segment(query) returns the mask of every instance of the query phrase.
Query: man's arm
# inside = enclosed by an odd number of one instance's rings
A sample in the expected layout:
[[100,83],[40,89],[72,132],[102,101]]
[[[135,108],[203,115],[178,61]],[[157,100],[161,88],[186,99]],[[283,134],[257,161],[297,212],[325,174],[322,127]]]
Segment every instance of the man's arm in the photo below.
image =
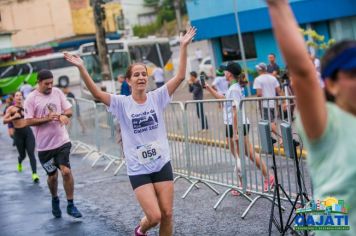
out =
[[65,125],[69,124],[69,118],[73,117],[72,116],[72,109],[70,108],[68,109],[66,109],[63,113],[59,115],[59,119],[60,123]]
[[212,95],[217,99],[225,99],[225,96],[221,94],[220,94],[206,83],[205,87],[210,94]]
[[262,97],[263,93],[262,95],[262,89],[256,89],[256,93],[257,97]]
[[47,123],[51,121],[58,120],[59,115],[54,113],[50,113],[48,116],[40,118],[29,118],[25,119],[26,121],[26,125],[29,126],[38,126]]

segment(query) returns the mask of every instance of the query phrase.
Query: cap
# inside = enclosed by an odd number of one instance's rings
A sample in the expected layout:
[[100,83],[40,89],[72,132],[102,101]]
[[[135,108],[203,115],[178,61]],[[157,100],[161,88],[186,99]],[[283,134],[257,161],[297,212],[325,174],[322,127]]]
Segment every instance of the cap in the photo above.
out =
[[267,71],[267,65],[264,63],[260,63],[256,65],[255,68],[260,71]]
[[217,70],[216,71],[216,75],[219,76],[224,76],[224,70],[220,68]]
[[225,66],[226,65],[222,65],[220,68],[231,73],[236,76],[240,75],[242,71],[241,67],[238,63],[234,62],[227,62],[229,63]]
[[44,70],[40,70],[37,76],[37,80],[40,81],[47,79],[53,78],[53,75],[51,71],[46,69],[42,69]]

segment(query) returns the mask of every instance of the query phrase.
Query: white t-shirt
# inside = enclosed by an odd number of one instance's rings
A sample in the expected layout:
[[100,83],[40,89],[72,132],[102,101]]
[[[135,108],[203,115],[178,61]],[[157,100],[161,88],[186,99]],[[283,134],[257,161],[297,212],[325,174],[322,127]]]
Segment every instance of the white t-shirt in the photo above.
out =
[[32,89],[33,90],[32,86],[28,84],[25,84],[21,86],[20,89],[20,91],[23,93],[25,100],[30,92],[31,94]]
[[156,67],[153,72],[153,75],[155,82],[165,82],[164,73],[163,69],[158,67]]
[[[276,97],[276,88],[278,88],[280,86],[278,81],[273,75],[269,74],[261,74],[263,75],[259,75],[255,80],[253,86],[254,89],[261,89],[262,91],[262,97]],[[275,104],[275,101],[271,100],[269,101],[263,101],[263,107],[268,108],[274,108]],[[268,105],[269,102],[269,107]]]
[[224,95],[225,95],[228,89],[228,82],[224,76],[217,76],[214,80],[212,84],[212,85],[216,87],[218,93]]
[[[231,85],[228,90],[226,94],[226,99],[232,99],[236,101],[237,107],[241,100],[245,98],[241,87],[238,83],[234,83],[236,84]],[[231,102],[224,102],[224,108],[223,112],[224,116],[224,124],[232,125],[233,123],[233,115],[232,108],[235,104]],[[249,121],[245,114],[244,105],[243,108],[243,124],[249,124]]]
[[[138,104],[133,100],[132,95],[128,96],[120,95],[111,95],[110,105],[108,109],[118,120],[121,126],[123,146],[127,165],[127,172],[129,176],[147,174],[160,171],[163,166],[170,160],[170,153],[166,130],[164,121],[163,112],[165,108],[171,100],[166,84],[165,85],[155,90],[147,93],[147,101],[143,104]],[[142,163],[142,156],[147,154],[153,146],[155,148],[154,152],[158,158],[147,163]],[[146,149],[146,154],[141,151],[143,147]]]

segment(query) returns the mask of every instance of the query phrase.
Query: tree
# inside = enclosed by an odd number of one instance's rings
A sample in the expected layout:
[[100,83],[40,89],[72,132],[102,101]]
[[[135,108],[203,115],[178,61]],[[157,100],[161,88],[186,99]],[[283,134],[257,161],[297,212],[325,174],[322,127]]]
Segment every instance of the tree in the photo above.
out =
[[306,37],[309,39],[306,41],[306,45],[309,47],[313,48],[315,51],[316,52],[325,50],[332,46],[336,41],[333,39],[329,39],[326,43],[325,38],[325,36],[319,34],[314,30],[310,29],[304,30],[305,29],[300,29],[300,30],[304,37]]

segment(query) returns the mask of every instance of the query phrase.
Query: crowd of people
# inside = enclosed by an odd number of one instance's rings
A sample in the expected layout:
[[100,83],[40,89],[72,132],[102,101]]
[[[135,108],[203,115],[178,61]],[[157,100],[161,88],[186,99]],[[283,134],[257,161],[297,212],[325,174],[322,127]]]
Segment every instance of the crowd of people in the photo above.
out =
[[[268,55],[269,64],[259,63],[255,67],[258,74],[253,84],[258,97],[272,97],[291,94],[296,95],[296,104],[299,114],[298,123],[301,135],[309,150],[308,163],[314,187],[314,197],[319,200],[331,195],[352,205],[356,204],[353,195],[356,172],[352,165],[355,161],[353,148],[356,144],[353,135],[356,131],[355,121],[356,111],[356,41],[342,41],[328,50],[320,63],[316,58],[308,53],[287,0],[267,0],[276,38],[288,68],[289,80],[285,91],[282,86],[284,77],[273,53]],[[97,88],[79,56],[65,53],[66,60],[77,67],[87,88],[96,100],[104,103],[120,123],[124,153],[127,165],[127,172],[134,193],[145,215],[133,230],[136,236],[145,235],[152,228],[159,225],[161,235],[173,235],[173,197],[174,193],[173,176],[169,147],[163,115],[164,110],[170,102],[175,91],[185,79],[188,47],[196,33],[196,28],[190,28],[180,38],[179,66],[176,75],[165,83],[164,74],[159,67],[153,72],[157,89],[147,93],[148,75],[146,64],[134,63],[129,66],[125,75],[117,78],[122,85],[120,95],[111,94]],[[41,70],[38,74],[38,86],[34,90],[26,85],[12,96],[6,98],[3,122],[8,125],[8,134],[13,139],[19,155],[17,165],[18,173],[23,170],[22,163],[27,154],[30,160],[33,181],[39,183],[36,164],[35,147],[38,152],[38,159],[47,174],[47,183],[51,195],[52,215],[57,218],[62,216],[58,194],[58,171],[61,173],[67,200],[67,213],[76,218],[83,216],[74,204],[74,181],[70,164],[70,156],[71,142],[65,126],[68,125],[73,112],[67,97],[75,97],[67,90],[62,91],[53,86],[53,74],[48,70]],[[218,69],[212,85],[203,82],[195,71],[190,71],[189,91],[193,93],[193,99],[202,101],[204,89],[217,99],[232,99],[238,102],[245,98],[244,87],[246,83],[241,66],[235,62],[229,62]],[[237,107],[232,103],[224,102],[223,107],[227,142],[237,149],[230,148],[239,169],[237,142],[243,142],[246,147],[246,154],[255,152],[249,140],[250,121],[246,114],[242,113],[244,140],[238,140],[237,121]],[[277,104],[273,101],[263,101],[261,105],[262,118],[271,121],[272,132],[279,138],[278,130],[275,124]],[[263,174],[265,191],[274,186],[274,175],[268,175],[266,164],[258,154],[248,157]],[[203,102],[198,102],[196,108],[202,130],[209,130],[208,121],[204,111]],[[356,211],[350,209],[350,225],[356,226]],[[356,231],[353,226],[348,235],[354,235]],[[86,128],[83,123],[82,128],[84,133]],[[80,117],[78,108],[76,117]]]

